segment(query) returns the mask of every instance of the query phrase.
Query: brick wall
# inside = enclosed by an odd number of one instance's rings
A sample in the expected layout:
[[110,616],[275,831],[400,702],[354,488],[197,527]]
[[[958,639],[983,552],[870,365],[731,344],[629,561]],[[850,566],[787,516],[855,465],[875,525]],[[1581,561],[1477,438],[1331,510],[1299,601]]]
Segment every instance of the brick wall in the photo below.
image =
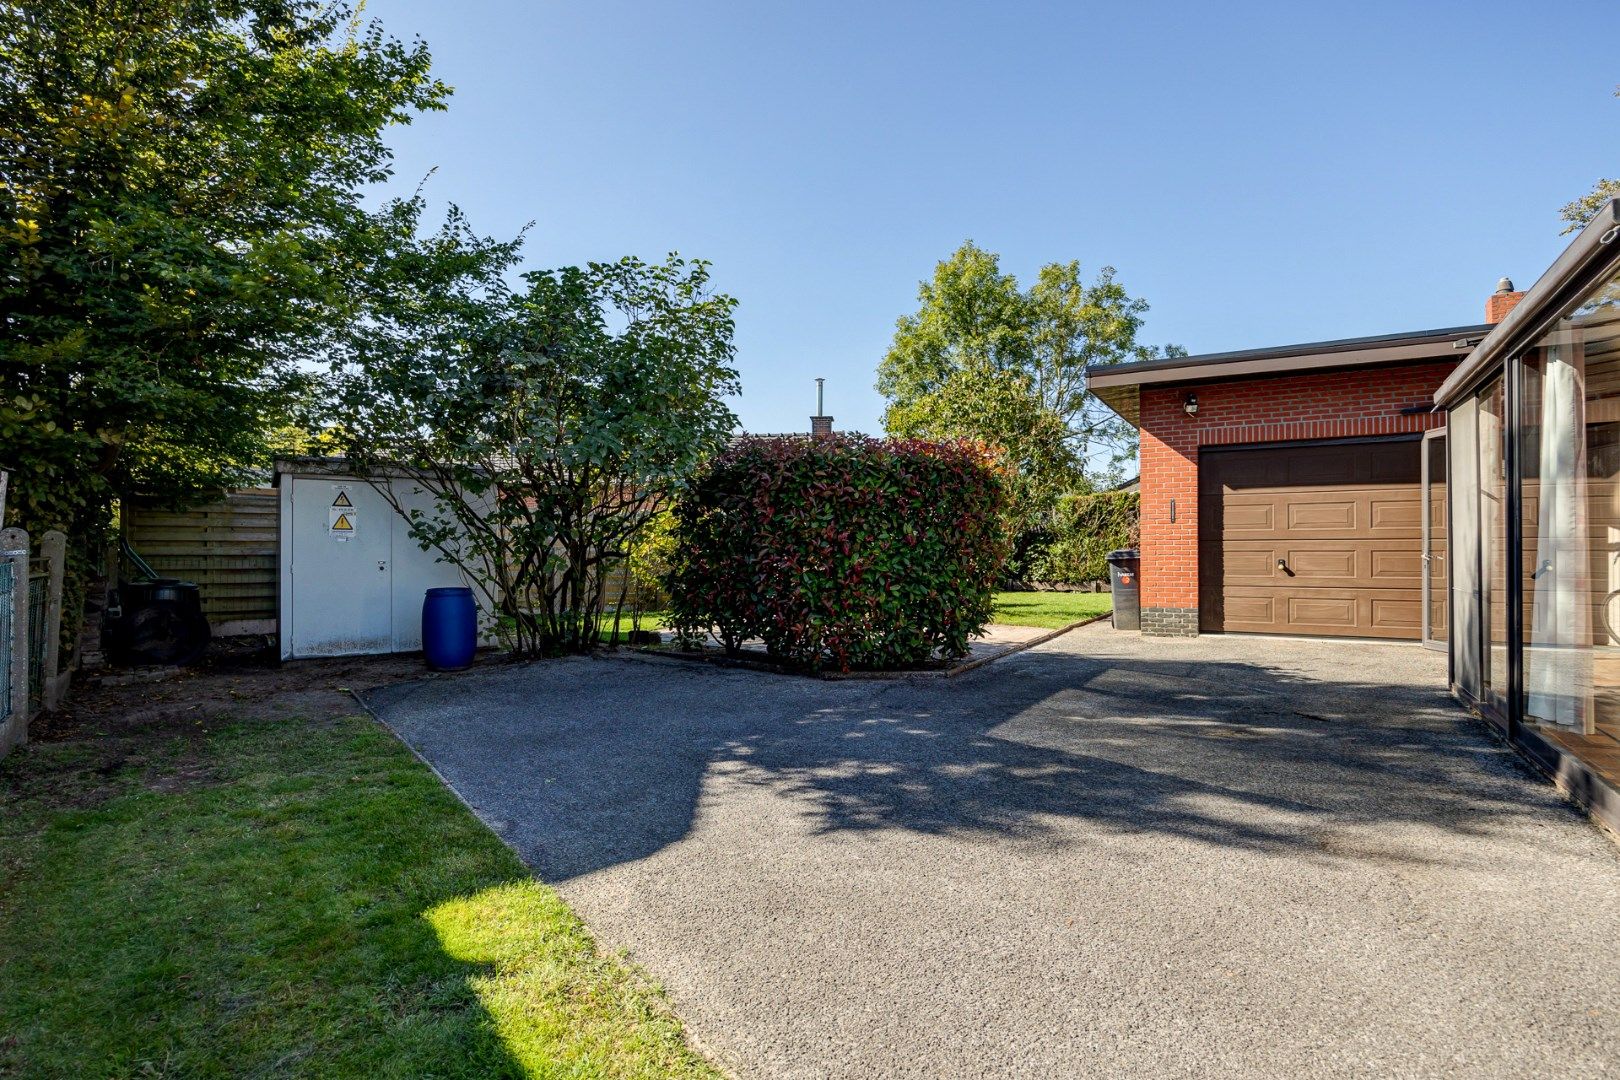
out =
[[[1174,635],[1197,633],[1198,581],[1198,456],[1200,447],[1413,433],[1444,425],[1444,415],[1427,411],[1404,416],[1403,409],[1431,406],[1434,391],[1455,366],[1453,360],[1414,365],[1222,383],[1166,389],[1142,388],[1140,404],[1142,623],[1145,634]],[[1183,404],[1188,393],[1197,394],[1197,416],[1187,417]]]

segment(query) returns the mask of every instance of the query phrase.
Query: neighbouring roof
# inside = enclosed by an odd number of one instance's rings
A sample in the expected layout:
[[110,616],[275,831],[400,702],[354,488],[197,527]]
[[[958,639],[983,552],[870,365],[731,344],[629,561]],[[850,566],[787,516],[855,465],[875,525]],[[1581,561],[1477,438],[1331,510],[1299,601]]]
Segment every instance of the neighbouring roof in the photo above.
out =
[[1463,326],[1171,358],[1088,368],[1087,388],[1114,411],[1133,424],[1139,423],[1139,394],[1143,386],[1186,385],[1239,378],[1251,378],[1438,359],[1459,360],[1492,329],[1491,323]]

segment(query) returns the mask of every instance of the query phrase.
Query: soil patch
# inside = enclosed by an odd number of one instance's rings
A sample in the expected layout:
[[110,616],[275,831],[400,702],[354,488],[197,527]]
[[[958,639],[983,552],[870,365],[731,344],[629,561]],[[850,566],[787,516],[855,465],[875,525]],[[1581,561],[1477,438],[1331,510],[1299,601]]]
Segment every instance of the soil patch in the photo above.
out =
[[36,718],[30,727],[30,740],[44,742],[96,737],[181,732],[212,719],[253,720],[298,715],[313,722],[357,712],[351,692],[426,676],[427,670],[421,658],[413,655],[353,657],[279,663],[272,638],[229,638],[214,643],[201,664],[188,668],[112,669],[76,683],[68,700],[58,711]]
[[0,762],[0,806],[46,797],[55,804],[86,808],[97,807],[133,782],[158,793],[177,793],[226,782],[210,762],[203,740],[224,723],[291,723],[321,727],[362,711],[351,693],[427,676],[421,656],[356,657],[279,663],[273,638],[252,637],[217,640],[199,665],[185,668],[111,669],[77,681],[62,708],[35,718],[30,725],[30,744],[54,746],[60,752],[15,754],[29,759],[26,768]]

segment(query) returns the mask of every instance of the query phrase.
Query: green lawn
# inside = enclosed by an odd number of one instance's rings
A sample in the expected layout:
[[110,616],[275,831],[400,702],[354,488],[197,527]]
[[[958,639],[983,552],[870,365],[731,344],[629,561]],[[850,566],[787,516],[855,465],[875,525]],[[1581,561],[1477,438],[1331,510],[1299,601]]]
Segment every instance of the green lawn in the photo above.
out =
[[621,961],[599,953],[578,920],[408,752],[369,719],[333,715],[309,722],[289,716],[279,720],[193,724],[132,739],[96,737],[31,744],[0,765],[0,1076],[691,1077],[716,1075],[691,1049],[658,992]]
[[[664,611],[642,612],[640,619],[640,629],[647,631],[657,631],[665,629],[668,624],[669,613]],[[630,613],[626,611],[621,617],[619,628],[619,641],[622,645],[634,626]],[[604,644],[612,639],[612,613],[605,615],[604,627],[598,631],[598,637]]]
[[1030,626],[1058,629],[1072,623],[1107,613],[1111,610],[1111,593],[1037,592],[998,592],[995,598],[995,611],[993,621],[1004,624]]

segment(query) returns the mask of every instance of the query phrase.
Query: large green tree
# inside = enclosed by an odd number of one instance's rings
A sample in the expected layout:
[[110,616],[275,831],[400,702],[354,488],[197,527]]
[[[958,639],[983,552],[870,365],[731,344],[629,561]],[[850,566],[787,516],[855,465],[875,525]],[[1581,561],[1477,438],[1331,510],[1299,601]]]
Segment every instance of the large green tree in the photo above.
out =
[[300,399],[300,363],[316,356],[325,331],[349,317],[354,274],[368,263],[391,219],[367,214],[362,193],[391,172],[382,130],[442,104],[449,90],[431,76],[426,46],[395,41],[341,0],[54,0],[0,3],[0,467],[12,470],[10,511],[28,528],[61,528],[87,546],[104,527],[113,498],[136,491],[192,498],[234,481],[265,456],[266,440]]
[[1003,447],[1017,471],[1012,527],[1027,536],[1063,492],[1088,489],[1097,477],[1111,473],[1134,453],[1135,431],[1086,392],[1086,367],[1152,358],[1164,354],[1137,341],[1147,303],[1128,294],[1106,266],[1088,284],[1078,262],[1046,264],[1028,289],[1001,268],[998,256],[968,241],[936,267],[932,278],[920,284],[918,311],[899,319],[893,342],[878,368],[878,390],[889,400],[883,421],[890,434],[929,437],[971,437]]

